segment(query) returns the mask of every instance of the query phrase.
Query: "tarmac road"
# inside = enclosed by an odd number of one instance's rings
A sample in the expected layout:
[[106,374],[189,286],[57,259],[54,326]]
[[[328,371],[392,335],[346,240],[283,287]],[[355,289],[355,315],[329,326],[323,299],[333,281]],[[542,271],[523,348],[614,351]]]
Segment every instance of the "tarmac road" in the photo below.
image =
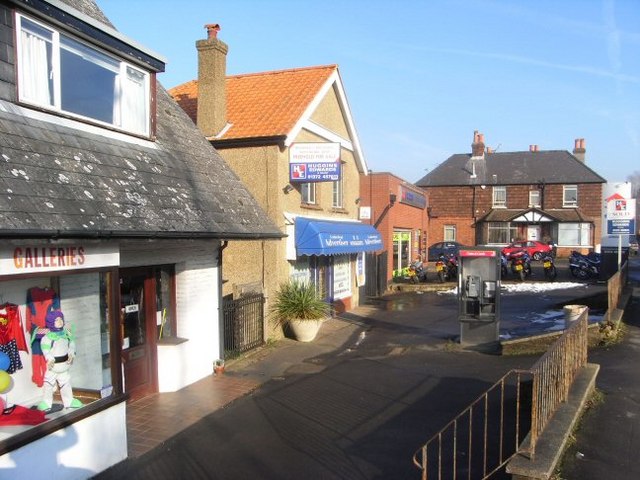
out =
[[[323,350],[304,358],[288,358],[286,349],[257,356],[259,360],[236,364],[228,374],[261,375],[269,380],[251,394],[212,414],[142,457],[128,460],[95,478],[172,479],[178,478],[229,479],[397,479],[418,478],[418,471],[412,464],[412,455],[419,447],[510,369],[531,367],[536,357],[509,357],[456,348],[454,340],[459,332],[456,297],[431,293],[393,294],[377,305],[361,307],[330,322],[348,322],[350,328],[340,328],[304,348]],[[559,302],[576,298],[574,289],[541,296],[519,295],[503,298],[503,317],[513,310],[529,312],[543,311]]]

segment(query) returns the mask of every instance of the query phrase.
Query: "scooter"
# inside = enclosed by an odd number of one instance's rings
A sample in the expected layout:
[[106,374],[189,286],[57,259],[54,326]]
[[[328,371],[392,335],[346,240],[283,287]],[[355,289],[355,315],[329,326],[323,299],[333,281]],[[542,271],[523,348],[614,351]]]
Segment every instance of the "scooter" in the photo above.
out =
[[572,275],[582,280],[585,280],[589,278],[596,278],[600,276],[600,272],[601,258],[600,254],[595,253],[591,253],[584,255],[576,251],[572,251],[569,257],[569,265]]
[[410,264],[408,272],[409,279],[411,283],[418,283],[427,281],[427,271],[422,262],[418,260]]
[[545,278],[550,281],[554,280],[557,276],[557,270],[554,261],[553,256],[549,254],[545,254],[542,259],[544,274]]
[[511,266],[511,270],[515,275],[519,277],[521,281],[524,281],[526,277],[531,276],[532,273],[531,268],[531,260],[529,255],[526,251],[522,250],[521,251],[515,252],[510,255]]
[[435,265],[437,275],[441,283],[450,280],[457,278],[458,266],[457,257],[452,254],[448,258],[442,253]]

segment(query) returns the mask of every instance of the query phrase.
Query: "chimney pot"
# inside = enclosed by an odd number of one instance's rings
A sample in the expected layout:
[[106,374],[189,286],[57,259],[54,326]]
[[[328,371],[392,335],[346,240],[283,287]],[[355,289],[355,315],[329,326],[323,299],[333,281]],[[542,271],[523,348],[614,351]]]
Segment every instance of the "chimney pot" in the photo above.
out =
[[484,138],[484,134],[478,133],[477,129],[474,133],[474,141],[472,145],[472,157],[480,158],[484,158],[485,149]]
[[221,28],[219,24],[208,24],[203,27],[207,30],[207,38],[210,39],[217,38],[217,36],[218,32]]

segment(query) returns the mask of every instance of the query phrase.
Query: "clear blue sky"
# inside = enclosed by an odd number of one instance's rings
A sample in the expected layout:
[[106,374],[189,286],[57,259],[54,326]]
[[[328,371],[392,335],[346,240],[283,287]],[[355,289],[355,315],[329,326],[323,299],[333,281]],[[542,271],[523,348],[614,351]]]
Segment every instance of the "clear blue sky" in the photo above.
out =
[[609,181],[623,181],[634,172],[640,172],[640,0],[436,0],[432,1],[326,0],[154,0],[98,0],[99,5],[119,31],[167,58],[167,70],[158,77],[166,89],[198,77],[195,41],[206,37],[205,23],[220,23],[219,38],[229,45],[227,74],[236,74],[328,64],[338,64],[365,159],[372,171],[389,171],[413,183],[452,154],[470,152],[474,129],[485,134],[485,144],[499,151],[521,151],[536,143],[541,150],[572,150],[575,138],[585,138],[587,165]]

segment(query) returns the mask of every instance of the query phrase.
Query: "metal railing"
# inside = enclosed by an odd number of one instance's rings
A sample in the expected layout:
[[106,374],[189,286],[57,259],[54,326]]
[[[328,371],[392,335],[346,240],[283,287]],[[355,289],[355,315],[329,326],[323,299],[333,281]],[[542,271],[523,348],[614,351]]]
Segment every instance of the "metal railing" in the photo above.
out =
[[223,301],[224,331],[224,344],[225,356],[233,356],[250,350],[264,344],[264,308],[265,298],[262,293],[245,294],[237,299]]
[[[572,323],[530,370],[511,370],[419,449],[414,453],[413,462],[422,472],[422,480],[450,478],[485,479],[500,470],[517,452],[534,457],[536,443],[553,414],[561,403],[567,400],[570,388],[577,374],[587,361],[587,340],[588,310],[586,306],[576,321]],[[529,434],[529,442],[524,441]]]

